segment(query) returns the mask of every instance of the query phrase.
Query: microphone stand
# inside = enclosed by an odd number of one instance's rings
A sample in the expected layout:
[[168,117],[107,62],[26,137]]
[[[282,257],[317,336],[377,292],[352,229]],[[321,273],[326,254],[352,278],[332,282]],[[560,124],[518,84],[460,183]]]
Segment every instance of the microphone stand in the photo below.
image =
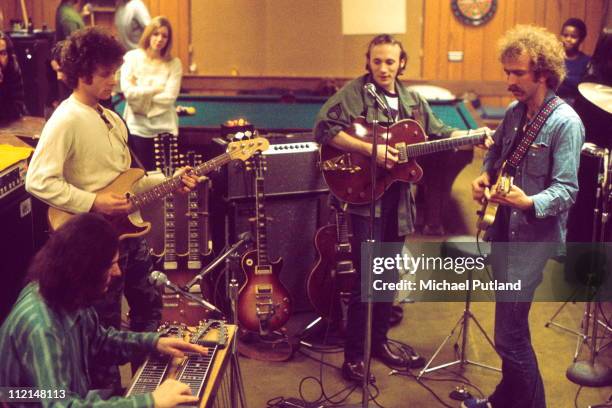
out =
[[213,260],[212,262],[205,267],[184,286],[184,289],[188,290],[194,285],[202,279],[205,275],[209,273],[213,270],[222,262],[228,257],[238,250],[239,247],[249,242],[251,240],[248,238],[244,238],[233,244],[227,251],[226,251]]
[[237,250],[242,246],[251,242],[251,237],[245,237],[231,245],[228,249],[200,271],[186,286],[188,289],[198,282],[207,274],[216,268],[221,262],[226,261],[226,273],[230,270],[231,276],[228,283],[226,280],[228,295],[230,302],[230,311],[231,321],[236,327],[236,333],[231,345],[230,360],[230,402],[231,408],[236,408],[239,406],[242,408],[247,408],[246,396],[242,374],[239,361],[237,346],[237,337],[239,334],[239,324],[237,314],[237,302],[239,286],[234,270],[229,263],[228,257],[238,258]]
[[370,365],[372,341],[373,308],[372,275],[372,270],[374,254],[374,249],[376,241],[374,238],[374,228],[376,209],[376,185],[377,175],[378,121],[380,111],[384,111],[390,120],[392,119],[385,106],[380,106],[376,97],[371,99],[374,99],[375,117],[372,123],[372,148],[370,168],[371,174],[371,198],[370,209],[369,232],[369,238],[366,242],[367,253],[365,257],[367,261],[366,288],[366,300],[367,298],[365,329],[365,337],[363,353],[364,365],[364,374],[362,382],[362,408],[368,408],[369,394]]

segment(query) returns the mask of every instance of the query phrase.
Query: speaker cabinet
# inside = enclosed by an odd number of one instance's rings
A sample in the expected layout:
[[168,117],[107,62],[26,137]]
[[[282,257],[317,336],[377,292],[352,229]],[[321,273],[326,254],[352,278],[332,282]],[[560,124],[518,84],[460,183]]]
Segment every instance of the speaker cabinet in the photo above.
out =
[[0,288],[0,324],[4,321],[24,284],[27,268],[34,251],[32,207],[32,200],[22,187],[0,200],[0,224],[2,228],[0,235],[0,274],[2,281]]
[[8,33],[14,45],[15,51],[22,73],[24,85],[26,107],[29,115],[45,117],[45,108],[50,91],[50,80],[52,80],[54,74],[49,66],[50,54],[52,43],[53,32],[44,32],[35,34],[21,33]]
[[[275,261],[278,257],[282,257],[283,263],[279,279],[291,294],[295,311],[311,310],[306,291],[306,281],[316,259],[316,250],[314,246],[314,236],[319,227],[326,224],[328,218],[327,193],[313,193],[298,196],[278,197],[265,197],[265,210],[268,218],[267,229],[268,257],[271,261]],[[236,241],[236,236],[243,232],[249,231],[255,234],[255,226],[253,220],[255,213],[255,201],[245,200],[229,202],[227,218],[230,243]]]
[[[318,149],[318,144],[314,142],[312,134],[303,134],[299,139],[288,137],[276,137],[270,139],[270,148],[264,152],[266,165],[266,169],[264,181],[264,189],[266,197],[325,192],[329,190],[324,180],[318,165],[319,158]],[[213,184],[214,194],[222,197],[226,200],[233,200],[253,197],[254,191],[252,173],[247,171],[247,163],[240,161],[234,161],[221,168],[217,174],[213,175]],[[227,141],[216,138],[211,146],[213,156],[223,153],[227,147]]]

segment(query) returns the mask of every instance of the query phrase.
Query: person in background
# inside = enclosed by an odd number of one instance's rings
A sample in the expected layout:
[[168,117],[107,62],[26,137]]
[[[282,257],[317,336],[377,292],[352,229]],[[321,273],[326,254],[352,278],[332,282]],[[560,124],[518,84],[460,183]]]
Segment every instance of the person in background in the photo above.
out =
[[21,71],[14,49],[11,39],[4,32],[0,31],[0,122],[12,121],[21,117],[26,113],[24,88]]
[[70,96],[71,90],[66,84],[64,80],[64,74],[62,73],[60,64],[61,60],[61,54],[64,41],[61,41],[56,43],[51,51],[50,60],[50,66],[53,72],[53,78],[50,78],[51,89],[52,91],[50,97],[50,104],[54,109],[64,100]]
[[82,14],[78,11],[82,9],[82,0],[62,0],[56,10],[55,20],[56,34],[56,42],[63,41],[73,32],[84,27],[85,25]]
[[117,30],[118,38],[125,48],[129,51],[137,48],[141,37],[145,28],[151,21],[151,17],[145,4],[140,0],[117,0],[114,21]]
[[38,406],[47,407],[57,406],[86,407],[100,406],[115,407],[123,406],[138,407],[172,407],[182,403],[197,402],[198,397],[191,395],[188,385],[171,379],[164,381],[154,392],[122,398],[93,387],[90,372],[95,361],[101,358],[123,364],[135,357],[154,352],[180,357],[186,352],[207,353],[206,349],[177,338],[162,338],[156,333],[138,333],[102,327],[92,303],[106,295],[112,281],[123,274],[118,264],[119,254],[119,242],[112,225],[99,214],[85,213],[74,217],[57,230],[35,256],[27,274],[29,282],[21,292],[8,317],[0,328],[0,353],[2,360],[0,367],[0,387],[18,388],[29,387],[54,391],[60,399],[43,399]]
[[182,75],[182,65],[180,60],[171,54],[173,38],[172,28],[167,18],[162,16],[154,17],[146,28],[140,40],[139,47],[125,54],[124,63],[121,69],[121,85],[126,101],[126,106],[123,115],[131,133],[130,146],[147,170],[155,170],[153,138],[162,133],[170,133],[178,136],[178,116],[176,112],[175,103],[180,90]]
[[591,57],[581,51],[580,47],[587,35],[587,29],[585,23],[581,19],[575,18],[570,18],[564,22],[561,31],[561,39],[565,52],[565,65],[567,73],[565,80],[562,82],[557,91],[557,95],[561,97],[572,106],[578,95],[578,86],[586,73]]

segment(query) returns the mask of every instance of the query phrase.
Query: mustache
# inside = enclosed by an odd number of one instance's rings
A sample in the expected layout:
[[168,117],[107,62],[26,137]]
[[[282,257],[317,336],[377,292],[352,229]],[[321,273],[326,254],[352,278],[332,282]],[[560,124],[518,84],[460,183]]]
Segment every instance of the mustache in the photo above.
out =
[[519,92],[523,91],[518,87],[514,86],[510,86],[506,89],[510,92]]

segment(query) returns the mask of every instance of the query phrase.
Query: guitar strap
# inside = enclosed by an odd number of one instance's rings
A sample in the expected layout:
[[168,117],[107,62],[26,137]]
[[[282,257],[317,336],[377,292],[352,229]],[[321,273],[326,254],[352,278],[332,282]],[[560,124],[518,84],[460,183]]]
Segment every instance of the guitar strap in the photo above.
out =
[[[130,147],[128,142],[125,140],[125,145],[130,153],[131,156],[134,160],[139,168],[145,171],[145,175],[149,175],[147,171],[138,157],[135,153]],[[104,113],[104,108],[98,104],[95,109],[108,128],[112,130],[112,125],[109,120]],[[124,118],[119,114],[115,115],[120,118],[124,125],[128,136],[128,141],[131,136],[131,133]]]
[[548,118],[556,108],[565,103],[560,97],[554,96],[545,103],[539,111],[532,122],[523,134],[522,138],[510,155],[508,160],[506,162],[506,169],[507,167],[513,174],[525,156],[529,148],[536,138],[544,124]]

